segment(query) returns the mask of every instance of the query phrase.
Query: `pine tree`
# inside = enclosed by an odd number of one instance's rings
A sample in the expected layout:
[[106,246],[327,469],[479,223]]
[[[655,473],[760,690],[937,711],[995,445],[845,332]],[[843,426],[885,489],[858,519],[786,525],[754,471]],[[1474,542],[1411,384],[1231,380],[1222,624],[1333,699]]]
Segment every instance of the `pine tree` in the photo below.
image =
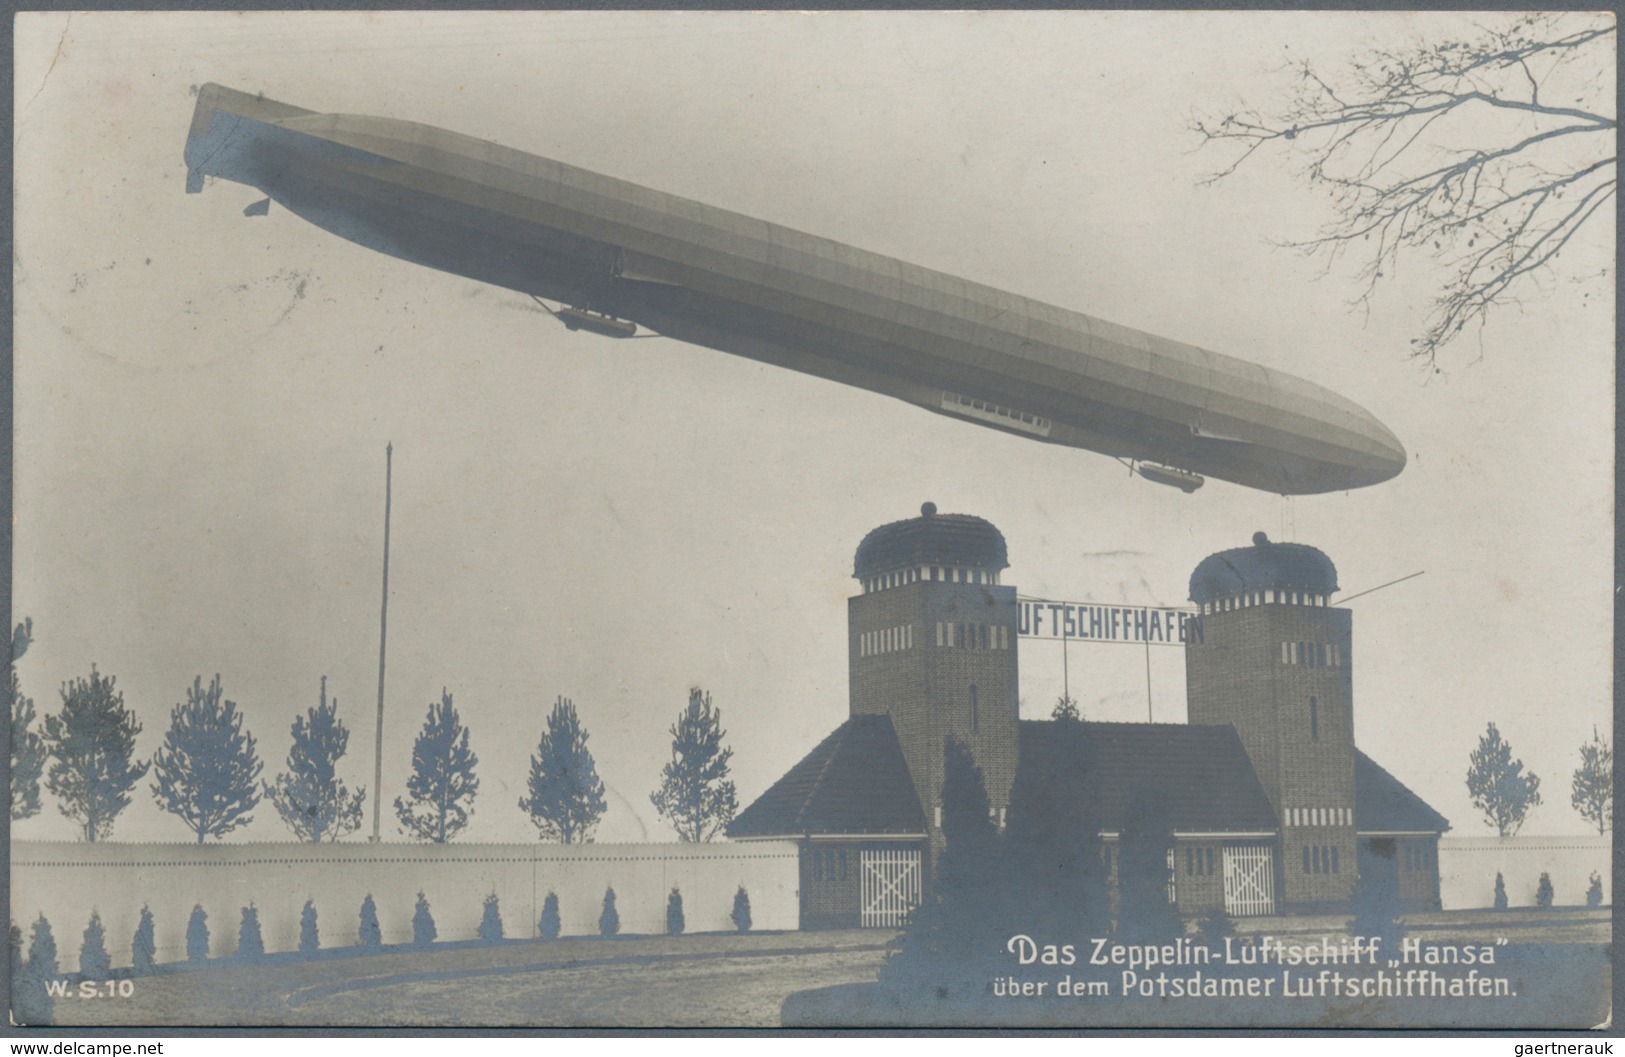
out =
[[242,909],[236,957],[240,959],[250,959],[264,956],[264,946],[257,909],[252,903]]
[[202,961],[208,959],[209,945],[209,933],[206,922],[207,914],[198,903],[190,915],[187,931],[187,956],[190,961]]
[[519,801],[519,806],[528,813],[544,840],[556,840],[566,844],[588,841],[594,828],[606,809],[605,788],[597,773],[594,760],[586,745],[587,736],[571,700],[559,697],[549,717],[536,754],[531,759],[528,797]]
[[727,779],[732,750],[721,745],[726,732],[721,727],[720,709],[713,709],[710,695],[694,687],[687,705],[672,728],[672,759],[663,768],[661,786],[650,798],[658,813],[672,824],[683,841],[696,842],[709,841],[732,820],[737,809],[735,784]]
[[675,885],[669,894],[666,912],[666,923],[667,933],[671,935],[679,935],[683,933],[685,926],[682,895]]
[[1390,867],[1375,867],[1360,871],[1351,893],[1350,904],[1353,913],[1349,926],[1350,935],[1380,939],[1381,951],[1385,957],[1398,957],[1403,937],[1403,929],[1398,917],[1402,908],[1397,887],[1397,873]]
[[413,928],[413,943],[418,946],[427,946],[437,938],[437,930],[432,915],[430,905],[424,893],[420,891],[417,896],[412,924]]
[[606,888],[599,920],[599,932],[601,936],[614,936],[619,932],[620,924],[618,912],[616,908],[616,898],[613,888]]
[[[14,978],[12,998],[12,1012],[18,1023],[25,1025],[44,1025],[52,1023],[54,1002],[49,993],[48,982],[58,975],[56,947],[48,921],[41,915],[33,926],[27,962],[22,963],[19,955],[14,954],[13,967],[19,970]],[[22,940],[21,931],[17,929],[13,938],[14,950],[20,948]]]
[[361,828],[366,790],[360,787],[352,794],[337,774],[337,763],[346,751],[349,731],[336,717],[337,698],[328,703],[325,674],[321,679],[319,705],[296,719],[292,726],[292,745],[287,760],[288,771],[278,775],[274,783],[265,784],[264,794],[299,840],[314,843],[335,840]]
[[1064,694],[1058,698],[1052,711],[1051,720],[1060,721],[1081,722],[1082,716],[1077,700],[1068,694]]
[[1177,909],[1170,895],[1171,855],[1174,846],[1171,815],[1166,798],[1158,787],[1147,784],[1132,790],[1128,800],[1130,806],[1120,836],[1117,934],[1123,941],[1137,943],[1165,943],[1177,938],[1182,928]]
[[1498,870],[1495,880],[1493,899],[1493,907],[1497,910],[1505,910],[1509,908],[1509,903],[1503,875]]
[[11,747],[11,819],[15,822],[34,816],[42,810],[40,784],[48,756],[44,739],[32,726],[36,715],[33,700],[23,695],[15,665],[32,640],[32,623],[30,618],[14,629],[9,684]]
[[198,676],[187,693],[187,703],[175,705],[164,743],[154,758],[154,796],[160,806],[182,819],[195,834],[199,845],[208,837],[219,837],[253,821],[251,812],[261,798],[258,777],[263,766],[256,754],[254,737],[242,729],[243,716],[235,702],[225,699],[218,673],[206,689]]
[[543,940],[555,940],[561,933],[561,922],[558,897],[555,892],[549,891],[545,899],[543,908],[538,925],[538,932]]
[[408,782],[409,801],[397,797],[394,803],[403,830],[417,839],[441,843],[448,841],[467,825],[479,784],[474,771],[479,759],[469,748],[469,732],[461,723],[451,693],[443,691],[441,703],[430,705],[426,722],[414,746],[412,775]]
[[300,925],[299,952],[306,957],[314,956],[320,948],[318,913],[312,898],[307,900],[301,911]]
[[1579,814],[1597,828],[1599,835],[1603,835],[1612,824],[1613,792],[1612,748],[1593,727],[1593,740],[1580,746],[1581,766],[1573,772],[1571,804]]
[[491,943],[504,939],[504,929],[500,914],[498,895],[492,891],[483,901],[481,921],[476,932],[481,941]]
[[108,978],[111,968],[110,958],[106,948],[105,931],[98,913],[94,910],[84,931],[79,956],[80,973],[87,980],[100,981]]
[[52,757],[45,785],[59,800],[59,812],[81,826],[86,840],[92,842],[110,835],[117,815],[130,803],[129,791],[147,771],[148,763],[132,764],[136,737],[142,729],[132,713],[124,708],[122,694],[116,691],[113,677],[103,678],[93,667],[89,679],[76,679],[62,686],[62,712],[44,718],[44,740]]
[[749,896],[744,886],[740,885],[735,894],[730,918],[737,930],[742,933],[750,930],[752,922]]
[[373,896],[369,893],[365,896],[360,912],[360,921],[358,937],[361,946],[367,948],[377,948],[381,946],[381,929]]
[[1487,824],[1495,827],[1502,838],[1516,833],[1531,810],[1542,802],[1539,792],[1540,779],[1534,773],[1524,773],[1522,760],[1513,760],[1510,746],[1500,735],[1494,723],[1490,723],[1477,748],[1471,753],[1467,787],[1474,805],[1485,812]]
[[139,922],[132,941],[132,967],[137,974],[144,975],[149,974],[154,971],[156,960],[155,927],[153,915],[145,904],[141,911]]
[[936,860],[934,882],[927,898],[916,908],[881,972],[881,983],[909,1004],[933,994],[936,1001],[967,1015],[974,1015],[987,992],[992,970],[1005,955],[999,920],[989,912],[999,894],[998,841],[982,776],[967,746],[950,736],[944,746],[944,775],[941,790],[941,834],[946,846]]
[[1064,720],[1053,723],[1023,751],[1023,763],[1012,786],[1005,833],[1002,841],[1006,895],[988,912],[1008,914],[1009,935],[1071,932],[1091,936],[1105,936],[1110,928],[1110,895],[1100,838],[1099,799],[1093,776],[1097,773],[1092,746],[1081,723]]
[[1551,909],[1554,903],[1554,887],[1548,872],[1543,871],[1539,878],[1536,895],[1536,906],[1542,909]]
[[59,976],[58,953],[51,925],[42,912],[34,924],[29,950],[27,968],[43,980]]

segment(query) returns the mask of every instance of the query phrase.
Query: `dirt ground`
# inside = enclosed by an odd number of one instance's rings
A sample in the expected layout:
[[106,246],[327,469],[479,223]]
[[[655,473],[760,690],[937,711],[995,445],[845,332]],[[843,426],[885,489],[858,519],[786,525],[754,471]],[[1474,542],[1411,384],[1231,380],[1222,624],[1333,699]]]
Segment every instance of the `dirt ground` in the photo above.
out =
[[496,945],[438,945],[427,950],[403,949],[302,961],[270,959],[252,966],[221,964],[204,969],[136,978],[130,998],[57,999],[54,1018],[60,1026],[474,1026],[777,1027],[783,1000],[798,990],[874,980],[893,933],[876,929],[831,932],[566,939],[552,942],[513,942]]
[[[783,1002],[793,993],[875,980],[893,933],[880,930],[833,931],[512,941],[496,945],[445,944],[426,949],[392,948],[376,953],[334,951],[310,961],[275,955],[253,965],[211,964],[203,969],[134,978],[130,997],[58,998],[54,1015],[57,1025],[116,1026],[778,1027]],[[1561,944],[1599,952],[1611,939],[1611,912],[1605,909],[1461,911],[1406,916],[1406,934],[1427,943],[1492,943],[1504,936],[1513,944]],[[1238,922],[1238,932],[1298,937],[1343,936],[1346,922],[1331,917],[1250,919]]]

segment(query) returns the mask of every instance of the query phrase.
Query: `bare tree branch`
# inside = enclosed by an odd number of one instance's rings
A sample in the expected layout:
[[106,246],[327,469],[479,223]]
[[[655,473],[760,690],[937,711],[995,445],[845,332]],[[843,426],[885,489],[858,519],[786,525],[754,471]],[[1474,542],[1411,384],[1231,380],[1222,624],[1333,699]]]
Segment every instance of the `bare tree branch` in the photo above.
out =
[[1295,165],[1294,174],[1329,200],[1332,217],[1315,236],[1280,244],[1323,258],[1328,269],[1351,251],[1359,258],[1353,307],[1368,310],[1380,280],[1392,276],[1403,259],[1418,254],[1438,262],[1445,274],[1426,327],[1412,343],[1412,356],[1433,366],[1441,348],[1501,304],[1514,304],[1615,196],[1617,151],[1611,72],[1615,63],[1615,24],[1607,13],[1522,15],[1501,29],[1478,27],[1474,36],[1370,51],[1334,77],[1303,61],[1288,68],[1299,83],[1278,110],[1268,114],[1246,107],[1218,116],[1197,116],[1190,125],[1203,144],[1231,148],[1235,155],[1201,181],[1220,182],[1262,151],[1281,149]]

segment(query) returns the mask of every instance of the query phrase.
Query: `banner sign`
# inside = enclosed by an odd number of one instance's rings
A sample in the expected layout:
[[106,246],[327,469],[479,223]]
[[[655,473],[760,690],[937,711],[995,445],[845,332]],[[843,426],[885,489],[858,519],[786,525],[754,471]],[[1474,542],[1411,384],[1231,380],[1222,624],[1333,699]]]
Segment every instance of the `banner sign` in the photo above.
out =
[[1029,599],[1020,601],[1019,637],[1035,639],[1071,640],[1177,646],[1202,641],[1200,618],[1196,611],[1163,607],[1121,606]]

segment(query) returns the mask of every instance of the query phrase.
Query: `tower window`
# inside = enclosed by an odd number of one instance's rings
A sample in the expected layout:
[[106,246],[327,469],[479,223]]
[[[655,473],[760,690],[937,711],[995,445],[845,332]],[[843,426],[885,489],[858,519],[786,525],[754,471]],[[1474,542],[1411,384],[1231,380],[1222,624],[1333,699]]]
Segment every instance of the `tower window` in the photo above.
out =
[[978,690],[977,686],[973,684],[969,687],[970,715],[971,731],[974,735],[979,732],[979,713]]
[[1318,741],[1318,703],[1316,697],[1311,696],[1310,701],[1310,717],[1311,739]]

